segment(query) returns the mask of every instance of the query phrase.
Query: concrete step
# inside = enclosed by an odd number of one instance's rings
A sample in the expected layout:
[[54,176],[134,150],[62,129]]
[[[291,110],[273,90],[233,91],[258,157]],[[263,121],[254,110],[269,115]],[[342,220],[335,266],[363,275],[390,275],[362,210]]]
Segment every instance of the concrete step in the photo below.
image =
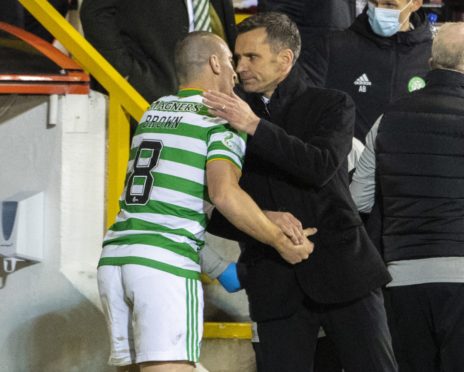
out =
[[201,354],[200,359],[201,365],[197,366],[196,372],[256,372],[256,365],[254,351],[250,340],[228,339],[204,339],[202,342]]

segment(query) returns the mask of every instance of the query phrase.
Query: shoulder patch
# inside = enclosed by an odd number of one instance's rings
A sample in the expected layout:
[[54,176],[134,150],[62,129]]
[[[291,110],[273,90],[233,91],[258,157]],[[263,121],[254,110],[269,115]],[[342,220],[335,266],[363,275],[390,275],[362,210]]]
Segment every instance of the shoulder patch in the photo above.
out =
[[223,144],[232,151],[237,154],[241,153],[241,150],[239,145],[236,141],[236,139],[233,133],[230,132],[226,134],[222,141]]
[[426,83],[424,79],[420,77],[416,76],[415,76],[411,78],[408,83],[408,92],[410,92],[410,93],[414,91],[419,90],[425,87],[426,85]]

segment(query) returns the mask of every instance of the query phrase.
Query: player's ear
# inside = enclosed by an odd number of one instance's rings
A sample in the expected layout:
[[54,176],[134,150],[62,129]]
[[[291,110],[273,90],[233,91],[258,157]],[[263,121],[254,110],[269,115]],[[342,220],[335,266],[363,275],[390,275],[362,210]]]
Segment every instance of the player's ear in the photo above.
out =
[[423,0],[412,0],[412,3],[411,12],[415,12],[422,7],[423,3]]
[[209,64],[214,74],[218,75],[221,71],[221,67],[219,61],[219,59],[216,54],[215,56],[214,54],[210,56],[209,60]]

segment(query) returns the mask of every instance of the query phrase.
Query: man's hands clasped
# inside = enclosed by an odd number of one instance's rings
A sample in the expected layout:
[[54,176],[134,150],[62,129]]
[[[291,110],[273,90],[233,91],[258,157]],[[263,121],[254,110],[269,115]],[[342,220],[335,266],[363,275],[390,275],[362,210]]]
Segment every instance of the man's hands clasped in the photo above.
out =
[[291,264],[295,264],[307,259],[314,249],[314,243],[307,238],[316,234],[318,229],[314,228],[309,228],[303,229],[301,222],[290,213],[286,212],[278,212],[266,211],[265,214],[273,223],[279,227],[283,234],[274,245],[275,248],[284,260]]

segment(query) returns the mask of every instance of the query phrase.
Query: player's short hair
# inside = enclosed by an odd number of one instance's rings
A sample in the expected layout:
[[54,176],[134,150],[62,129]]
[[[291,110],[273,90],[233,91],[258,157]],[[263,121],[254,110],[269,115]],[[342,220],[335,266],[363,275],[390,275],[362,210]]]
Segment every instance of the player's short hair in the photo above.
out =
[[177,77],[180,84],[185,84],[195,79],[200,74],[204,67],[208,62],[210,57],[214,54],[219,55],[224,52],[221,50],[220,43],[223,41],[217,35],[204,31],[196,31],[188,34],[185,38],[178,42],[175,49],[174,60]]

